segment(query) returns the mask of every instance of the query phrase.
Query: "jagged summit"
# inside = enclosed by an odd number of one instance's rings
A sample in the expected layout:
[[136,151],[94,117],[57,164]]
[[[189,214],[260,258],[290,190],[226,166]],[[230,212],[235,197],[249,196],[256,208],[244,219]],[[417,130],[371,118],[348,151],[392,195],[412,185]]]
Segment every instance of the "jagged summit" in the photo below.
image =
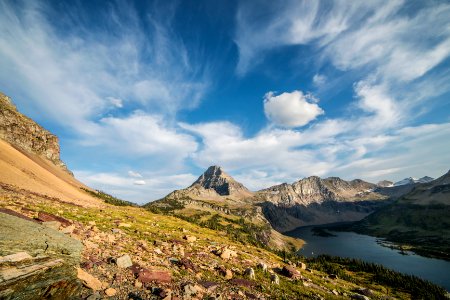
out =
[[200,186],[206,189],[212,189],[216,191],[220,196],[225,196],[242,193],[250,193],[248,189],[242,184],[233,179],[231,176],[224,172],[220,166],[210,166],[190,187]]
[[365,198],[364,193],[368,192],[376,186],[376,185],[357,179],[350,181],[346,181],[338,177],[331,177],[323,179],[317,176],[311,176],[292,183],[294,184],[285,184],[277,185],[257,192],[269,201],[275,203],[281,203],[286,206],[289,206],[298,204],[307,205],[314,202],[319,203],[325,201],[332,200],[337,201],[358,199]]
[[394,183],[394,186],[409,185],[409,184],[422,183],[426,183],[430,182],[434,180],[434,178],[428,176],[424,176],[424,177],[418,179],[411,177],[406,178],[400,181]]

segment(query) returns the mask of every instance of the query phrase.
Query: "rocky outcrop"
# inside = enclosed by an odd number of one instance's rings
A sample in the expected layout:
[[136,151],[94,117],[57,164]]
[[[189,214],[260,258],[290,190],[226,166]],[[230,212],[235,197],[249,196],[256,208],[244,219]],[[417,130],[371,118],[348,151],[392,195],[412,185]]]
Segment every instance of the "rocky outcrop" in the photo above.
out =
[[207,190],[214,190],[218,195],[223,196],[228,196],[232,195],[241,196],[250,196],[251,192],[243,185],[235,180],[229,175],[223,171],[221,167],[217,166],[211,166],[191,185],[190,189],[194,187],[199,186]]
[[298,181],[292,184],[283,183],[257,192],[258,197],[264,200],[283,207],[291,207],[297,205],[308,205],[314,203],[321,203],[327,201],[335,201],[342,202],[364,200],[369,200],[383,198],[371,192],[377,185],[370,183],[358,179],[350,181],[343,180],[337,177],[333,177],[322,179],[316,176],[312,176]]
[[70,173],[64,163],[60,158],[60,149],[58,137],[52,134],[34,121],[20,113],[12,102],[10,98],[0,92],[0,138],[6,141],[15,147],[23,151],[36,154],[48,160]]
[[394,183],[392,181],[386,180],[381,180],[383,181],[379,181],[377,184],[378,187],[392,187]]
[[69,237],[62,233],[33,222],[0,212],[0,299],[78,299],[81,286],[77,278],[75,267],[79,265],[82,246],[80,242]]
[[331,177],[324,179],[316,176],[312,176],[290,184],[285,183],[268,188],[257,192],[256,197],[260,203],[266,218],[277,231],[284,232],[289,231],[301,226],[315,225],[340,222],[356,221],[360,220],[385,204],[384,200],[388,198],[387,196],[374,192],[376,185],[359,179],[348,181],[343,180],[337,177]]

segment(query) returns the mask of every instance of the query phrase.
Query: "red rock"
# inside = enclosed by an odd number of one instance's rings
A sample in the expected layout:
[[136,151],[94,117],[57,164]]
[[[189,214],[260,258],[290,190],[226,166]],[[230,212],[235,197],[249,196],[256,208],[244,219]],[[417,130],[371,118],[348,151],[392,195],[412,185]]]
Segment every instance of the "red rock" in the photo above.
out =
[[15,211],[5,208],[0,208],[0,212],[3,213],[17,217],[18,217],[25,220],[29,221],[36,222],[36,220],[30,218]]
[[43,212],[39,212],[38,215],[38,220],[42,222],[57,221],[61,223],[64,227],[69,226],[73,223],[72,222],[66,219],[59,216],[54,215],[49,213]]
[[245,287],[252,287],[256,285],[255,282],[245,279],[235,278],[237,279],[234,279],[230,280],[230,283],[234,285],[237,285]]
[[284,266],[281,272],[284,276],[291,278],[295,278],[300,277],[300,272],[295,268],[291,266]]
[[169,271],[163,270],[151,269],[147,269],[144,268],[139,272],[138,276],[138,280],[142,282],[143,283],[155,282],[160,283],[169,283],[172,281],[172,277]]
[[180,265],[186,269],[189,270],[189,269],[193,271],[197,271],[197,268],[190,259],[184,258],[183,257],[180,261]]

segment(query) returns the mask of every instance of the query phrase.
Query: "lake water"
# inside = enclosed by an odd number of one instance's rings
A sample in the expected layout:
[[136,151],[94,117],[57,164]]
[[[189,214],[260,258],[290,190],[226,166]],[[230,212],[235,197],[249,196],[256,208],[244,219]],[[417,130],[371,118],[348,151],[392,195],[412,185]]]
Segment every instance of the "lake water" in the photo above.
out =
[[396,271],[404,273],[411,274],[430,281],[443,287],[450,292],[450,262],[443,260],[424,257],[408,252],[408,255],[403,255],[397,250],[382,246],[377,243],[377,238],[350,232],[339,232],[329,231],[336,237],[327,237],[315,236],[311,231],[312,227],[303,227],[290,232],[289,235],[303,239],[307,242],[298,253],[306,257],[314,257],[321,254],[359,259],[369,262],[377,263]]

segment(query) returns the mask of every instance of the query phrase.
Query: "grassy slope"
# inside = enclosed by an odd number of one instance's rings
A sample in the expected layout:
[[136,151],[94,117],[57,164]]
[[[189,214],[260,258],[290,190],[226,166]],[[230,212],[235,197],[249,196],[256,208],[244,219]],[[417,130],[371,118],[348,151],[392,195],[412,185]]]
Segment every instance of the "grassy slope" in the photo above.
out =
[[[269,251],[244,242],[235,241],[219,231],[209,229],[169,216],[154,214],[141,208],[125,206],[121,207],[106,205],[101,209],[75,206],[65,203],[58,203],[35,196],[24,198],[19,196],[0,194],[0,206],[5,207],[19,211],[23,207],[37,211],[44,211],[56,214],[88,226],[88,223],[94,221],[100,232],[108,232],[117,227],[116,220],[129,223],[131,227],[120,227],[124,232],[127,242],[121,245],[121,253],[131,253],[134,261],[139,252],[141,264],[155,264],[148,260],[151,255],[136,251],[137,245],[145,241],[150,245],[148,250],[153,252],[153,241],[163,241],[182,240],[185,231],[199,239],[189,250],[194,258],[196,253],[204,253],[212,246],[217,245],[234,247],[238,253],[238,258],[228,261],[222,261],[217,258],[212,258],[213,262],[222,264],[231,269],[235,270],[235,278],[245,278],[243,271],[247,265],[253,266],[258,262],[262,261],[273,267],[280,267],[284,264],[281,257]],[[295,299],[323,297],[327,299],[340,299],[347,298],[357,288],[362,286],[373,289],[375,298],[388,294],[396,298],[407,299],[412,296],[404,289],[391,287],[386,283],[381,284],[370,279],[374,277],[370,273],[359,272],[354,276],[352,281],[346,281],[341,279],[331,280],[327,278],[327,273],[319,270],[312,273],[301,272],[306,279],[302,281],[293,281],[280,275],[280,286],[271,284],[268,275],[256,269],[255,287],[249,288],[236,286],[227,282],[222,276],[212,269],[204,269],[201,274],[202,280],[213,281],[219,283],[221,292],[225,294],[238,291],[272,299]],[[193,274],[174,266],[171,270],[175,280],[173,289],[176,293],[183,282],[199,280]],[[106,274],[103,278],[102,267],[95,267],[90,271],[102,280],[107,280]],[[101,245],[102,252],[115,251],[117,246]],[[193,263],[211,265],[203,257],[201,261],[195,261]],[[340,296],[331,295],[331,289],[339,292]],[[113,286],[120,291],[128,286]],[[352,271],[345,271],[352,277]],[[292,261],[299,258],[291,257]],[[317,269],[321,267],[316,263]]]

